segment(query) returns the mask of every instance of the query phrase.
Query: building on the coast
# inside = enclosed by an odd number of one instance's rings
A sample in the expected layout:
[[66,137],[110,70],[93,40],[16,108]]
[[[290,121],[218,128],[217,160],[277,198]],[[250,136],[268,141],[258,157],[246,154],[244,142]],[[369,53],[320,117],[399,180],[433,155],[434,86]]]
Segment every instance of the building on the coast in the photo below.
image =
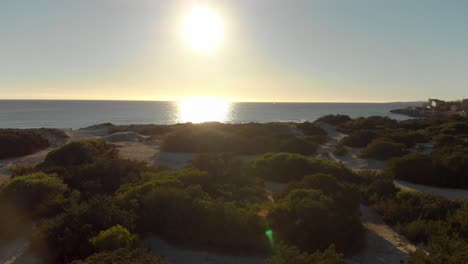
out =
[[437,99],[430,99],[429,98],[428,103],[431,108],[438,108],[445,104],[445,101]]

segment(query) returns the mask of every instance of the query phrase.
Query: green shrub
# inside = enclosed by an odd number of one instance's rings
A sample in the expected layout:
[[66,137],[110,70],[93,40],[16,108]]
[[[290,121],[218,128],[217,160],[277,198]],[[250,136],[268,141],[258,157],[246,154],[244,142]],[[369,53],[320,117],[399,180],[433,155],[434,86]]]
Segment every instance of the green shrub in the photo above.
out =
[[[222,176],[217,174],[216,169],[207,173],[192,169],[185,169],[177,171],[168,171],[146,175],[142,181],[125,187],[118,191],[117,198],[128,208],[132,208],[138,215],[138,226],[140,231],[146,233],[154,233],[171,242],[205,249],[238,254],[266,253],[269,249],[268,243],[264,234],[265,226],[263,218],[257,215],[259,209],[245,202],[244,198],[238,202],[228,202],[227,200],[237,196],[243,197],[243,191],[234,186],[229,177],[223,180]],[[213,166],[205,164],[202,166]],[[263,193],[261,188],[259,194]]]
[[427,155],[415,153],[411,153],[401,157],[397,157],[389,161],[386,165],[384,171],[386,174],[395,178],[409,181],[417,183],[426,183],[431,182],[435,171],[431,158]]
[[343,144],[339,143],[338,143],[334,149],[333,152],[334,155],[339,156],[343,156],[347,155],[349,151],[348,150]]
[[308,122],[305,122],[297,124],[297,128],[302,131],[304,135],[311,136],[315,136],[319,138],[320,138],[322,143],[325,142],[327,134],[325,130],[320,127],[315,123]]
[[468,263],[468,243],[461,238],[457,236],[451,236],[444,234],[432,237],[428,246],[425,250],[420,249],[415,252],[413,252],[408,260],[408,263],[413,264],[423,264],[427,263],[442,264],[453,264]]
[[296,153],[304,155],[311,155],[316,153],[318,148],[318,147],[317,143],[315,143],[309,140],[301,138],[293,138],[282,141],[280,144],[278,151],[285,152]]
[[351,121],[351,119],[349,116],[345,115],[341,115],[337,114],[338,115],[327,115],[319,118],[314,122],[321,122],[336,126],[340,125],[349,121]]
[[341,139],[340,143],[346,146],[351,147],[358,148],[362,148],[368,145],[376,137],[376,133],[372,131],[366,130],[359,130],[361,131],[357,131],[353,132],[349,135]]
[[392,180],[390,179],[381,178],[373,181],[368,185],[365,187],[364,192],[366,200],[371,202],[374,203],[381,200],[382,199],[386,198],[386,199],[394,197],[398,191],[398,190],[394,185]]
[[294,189],[285,196],[276,201],[272,208],[268,217],[272,227],[276,240],[280,239],[297,247],[301,250],[311,252],[328,248],[331,244],[335,244],[340,251],[349,251],[352,247],[353,243],[356,243],[361,239],[363,230],[359,218],[356,214],[352,214],[336,209],[339,207],[333,198],[324,194],[320,190],[312,189]]
[[373,131],[385,129],[393,129],[398,127],[398,121],[394,120],[387,117],[377,116],[372,116],[370,117],[361,117],[353,119],[352,120],[342,124],[338,128],[338,130],[344,132],[355,132],[365,130],[373,130]]
[[427,243],[432,236],[439,234],[446,234],[449,229],[446,222],[439,220],[427,220],[419,219],[409,223],[405,225],[401,228],[401,233],[408,239],[414,243]]
[[70,193],[67,185],[65,185],[61,179],[54,175],[49,175],[42,173],[35,173],[30,175],[18,176],[13,178],[0,185],[0,201],[3,203],[9,203],[22,213],[34,219],[50,216],[56,214],[62,210],[67,203],[67,197]]
[[102,251],[110,251],[115,250],[120,248],[124,248],[131,249],[135,247],[137,243],[137,236],[131,233],[125,228],[120,225],[116,225],[100,232],[95,236],[90,239],[91,243],[97,251],[101,252]]
[[406,154],[407,152],[405,145],[403,144],[380,139],[376,139],[369,144],[360,152],[359,156],[363,158],[371,158],[381,160],[385,160],[394,157],[398,157]]
[[417,143],[421,143],[428,142],[430,139],[429,133],[427,131],[423,130],[418,130],[414,131],[403,129],[397,129],[393,130],[390,130],[381,132],[380,134],[382,138],[393,142],[403,143],[406,147],[412,147]]
[[31,238],[31,249],[38,254],[44,257],[44,262],[49,263],[68,263],[72,261],[84,258],[92,254],[94,250],[89,240],[101,231],[116,225],[121,225],[130,230],[135,230],[136,215],[131,211],[121,208],[112,197],[100,196],[95,196],[84,202],[78,205],[67,207],[64,213],[56,217],[39,222],[37,227]]
[[245,154],[259,154],[281,150],[291,152],[297,151],[308,154],[315,153],[316,146],[317,142],[307,139],[297,138],[292,132],[288,125],[272,123],[268,124],[260,124],[256,123],[238,124],[203,123],[205,124],[188,125],[176,130],[165,137],[162,142],[161,149],[165,151],[178,152],[193,152],[197,153],[218,152],[231,152]]
[[325,160],[314,158],[310,158],[296,154],[286,153],[268,153],[260,157],[250,163],[251,173],[255,176],[274,181],[283,182],[287,182],[295,180],[299,180],[304,176],[308,174],[323,173],[330,174],[340,179],[345,179],[352,180],[353,176],[352,172],[343,166],[337,163]]
[[50,146],[49,141],[45,138],[32,130],[10,129],[0,129],[0,159],[22,156],[31,154],[46,148]]
[[114,146],[106,143],[102,141],[94,140],[88,140],[82,141],[74,142],[67,144],[58,149],[51,151],[47,156],[41,167],[48,167],[61,166],[63,167],[81,165],[91,163],[100,158],[113,158],[117,157],[118,152]]

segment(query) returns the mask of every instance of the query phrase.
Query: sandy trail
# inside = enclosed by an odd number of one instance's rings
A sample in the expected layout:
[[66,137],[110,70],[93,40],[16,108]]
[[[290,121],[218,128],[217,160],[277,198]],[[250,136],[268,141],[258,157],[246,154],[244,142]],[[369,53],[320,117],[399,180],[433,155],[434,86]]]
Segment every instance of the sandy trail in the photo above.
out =
[[[400,260],[406,262],[409,252],[416,250],[415,246],[398,234],[389,226],[384,223],[376,212],[371,208],[360,204],[361,221],[366,230],[365,247],[360,253],[352,257],[349,261],[352,263],[369,264],[380,263],[401,263]],[[349,148],[349,153],[341,157],[335,156],[332,152],[340,140],[346,136],[345,134],[338,132],[334,126],[323,124],[319,125],[327,132],[327,141],[320,149],[320,156],[327,159],[341,163],[347,167],[354,170],[382,170],[386,162],[369,159],[362,159],[357,156],[360,150],[353,148]]]
[[363,251],[350,258],[351,263],[369,264],[380,263],[406,263],[408,256],[408,254],[416,250],[416,247],[383,222],[380,216],[371,208],[360,204],[361,220],[366,230],[365,247]]
[[348,153],[343,156],[337,156],[333,154],[333,151],[340,140],[346,136],[346,135],[338,131],[337,131],[335,127],[327,124],[320,124],[320,127],[327,132],[327,139],[326,143],[320,146],[319,151],[319,156],[326,159],[341,163],[347,167],[354,170],[382,170],[386,162],[377,160],[369,159],[363,159],[358,157],[358,154],[361,150],[357,148],[348,148]]

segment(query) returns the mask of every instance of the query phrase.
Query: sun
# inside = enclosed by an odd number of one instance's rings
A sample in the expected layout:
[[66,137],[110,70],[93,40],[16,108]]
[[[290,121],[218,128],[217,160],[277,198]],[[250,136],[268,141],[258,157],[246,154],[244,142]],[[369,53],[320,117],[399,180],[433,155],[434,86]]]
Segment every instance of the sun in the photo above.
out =
[[222,19],[216,11],[206,6],[197,6],[192,8],[188,15],[185,18],[183,26],[183,36],[185,40],[194,50],[205,53],[216,49],[220,44],[224,36]]

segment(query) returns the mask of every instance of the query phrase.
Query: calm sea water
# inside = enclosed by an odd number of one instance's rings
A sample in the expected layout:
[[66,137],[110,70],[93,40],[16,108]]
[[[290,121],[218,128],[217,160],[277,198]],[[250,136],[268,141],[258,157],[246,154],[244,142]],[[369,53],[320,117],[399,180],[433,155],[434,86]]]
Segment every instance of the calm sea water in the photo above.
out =
[[148,102],[126,101],[74,101],[22,100],[0,100],[0,128],[36,128],[40,127],[55,128],[71,128],[76,129],[107,122],[118,124],[145,124],[149,123],[164,124],[172,124],[180,122],[195,121],[217,121],[233,123],[285,121],[300,122],[308,120],[312,121],[325,114],[345,114],[353,117],[379,115],[401,120],[407,117],[390,113],[391,110],[421,103],[231,103],[227,108],[219,109],[210,109],[210,106],[200,105],[182,106],[176,102]]

